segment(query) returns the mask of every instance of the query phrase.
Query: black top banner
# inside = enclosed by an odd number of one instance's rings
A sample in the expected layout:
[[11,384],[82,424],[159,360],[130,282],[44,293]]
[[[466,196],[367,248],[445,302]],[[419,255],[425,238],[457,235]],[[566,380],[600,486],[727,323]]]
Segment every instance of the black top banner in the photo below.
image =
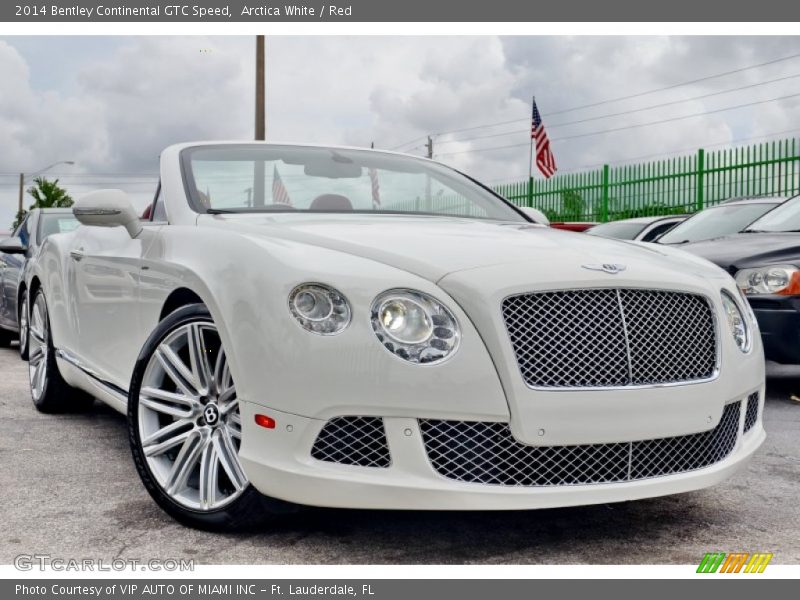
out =
[[800,3],[783,0],[762,0],[755,2],[740,0],[670,0],[666,2],[648,2],[640,0],[561,0],[553,3],[540,0],[494,0],[481,2],[474,0],[334,0],[297,0],[290,2],[267,0],[206,0],[184,4],[159,0],[52,0],[32,1],[12,0],[0,3],[0,21],[7,22],[338,22],[710,22],[777,22],[800,21]]

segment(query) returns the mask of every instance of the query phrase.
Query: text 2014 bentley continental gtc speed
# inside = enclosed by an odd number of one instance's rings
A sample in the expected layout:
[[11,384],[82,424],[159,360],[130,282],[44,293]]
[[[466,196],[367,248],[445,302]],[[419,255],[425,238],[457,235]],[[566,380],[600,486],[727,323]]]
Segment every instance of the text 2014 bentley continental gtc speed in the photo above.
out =
[[182,522],[205,528],[234,528],[297,504],[384,509],[525,509],[622,501],[694,490],[718,483],[744,465],[763,441],[764,360],[754,316],[730,276],[709,262],[668,247],[652,247],[557,231],[532,223],[522,212],[466,176],[435,162],[391,153],[355,149],[250,143],[198,143],[172,146],[161,154],[160,187],[145,217],[139,218],[122,191],[102,190],[81,198],[73,208],[81,227],[49,238],[27,282],[30,293],[30,377],[34,404],[42,411],[68,410],[95,396],[128,415],[131,449],[143,483],[158,505]]

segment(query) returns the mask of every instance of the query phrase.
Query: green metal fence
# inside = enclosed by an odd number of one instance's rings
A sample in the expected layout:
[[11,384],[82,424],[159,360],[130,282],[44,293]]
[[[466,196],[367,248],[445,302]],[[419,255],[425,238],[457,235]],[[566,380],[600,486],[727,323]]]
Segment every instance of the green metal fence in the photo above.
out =
[[494,190],[518,205],[535,207],[545,212],[551,221],[608,221],[634,217],[689,213],[734,197],[792,195],[800,193],[800,146],[797,139],[786,139],[756,145],[707,152],[701,148],[694,154],[643,163],[612,167],[605,165],[599,169],[557,175],[548,180],[535,179],[495,186]]

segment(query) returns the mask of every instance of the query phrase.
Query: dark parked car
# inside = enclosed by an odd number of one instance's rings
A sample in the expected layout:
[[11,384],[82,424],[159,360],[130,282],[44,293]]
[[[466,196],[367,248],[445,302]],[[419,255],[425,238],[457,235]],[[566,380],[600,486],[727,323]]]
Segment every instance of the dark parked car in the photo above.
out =
[[649,242],[653,241],[686,219],[689,215],[672,215],[670,216],[641,217],[603,223],[590,228],[585,232],[589,234],[618,239]]
[[750,225],[744,232],[713,240],[683,245],[682,249],[706,258],[728,271],[733,276],[749,301],[759,325],[767,360],[790,364],[800,364],[800,196],[796,196]]
[[0,242],[0,346],[9,345],[12,340],[19,337],[20,341],[20,355],[27,360],[27,293],[23,285],[26,266],[31,258],[35,257],[43,241],[51,234],[68,231],[79,226],[70,209],[56,209],[35,209],[30,211],[11,236]]
[[756,220],[785,201],[787,197],[759,197],[733,199],[700,211],[673,228],[658,239],[656,243],[669,244],[686,244],[720,237],[736,233],[748,228]]

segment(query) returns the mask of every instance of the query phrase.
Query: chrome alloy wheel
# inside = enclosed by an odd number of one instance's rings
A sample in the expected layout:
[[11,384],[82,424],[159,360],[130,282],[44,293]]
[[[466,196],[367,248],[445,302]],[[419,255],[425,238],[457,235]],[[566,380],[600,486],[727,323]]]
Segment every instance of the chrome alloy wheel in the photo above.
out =
[[37,296],[30,314],[29,331],[29,377],[33,399],[38,402],[42,397],[47,385],[47,370],[49,354],[49,329],[46,304],[43,294],[39,293]]
[[146,366],[139,395],[138,427],[142,453],[156,482],[173,501],[184,507],[203,512],[219,509],[236,499],[249,486],[238,457],[241,438],[241,421],[236,391],[216,327],[209,321],[199,320],[181,325],[169,333],[157,346]]
[[28,344],[29,303],[27,290],[23,294],[19,315],[19,347],[20,353],[24,359],[25,358]]

